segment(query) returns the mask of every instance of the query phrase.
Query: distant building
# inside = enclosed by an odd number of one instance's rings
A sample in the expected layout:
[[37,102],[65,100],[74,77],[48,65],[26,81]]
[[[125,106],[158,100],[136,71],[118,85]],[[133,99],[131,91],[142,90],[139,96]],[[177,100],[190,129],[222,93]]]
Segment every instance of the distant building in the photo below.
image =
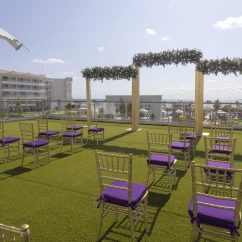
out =
[[[148,110],[149,112],[150,117],[155,120],[160,120],[162,116],[162,95],[140,95],[140,110],[143,109]],[[132,96],[130,95],[106,95],[105,102],[106,100],[106,107],[109,107],[104,111],[111,111],[112,115],[114,113],[120,112],[119,107],[120,109],[120,103],[121,99],[125,104],[126,106],[126,110],[128,109],[128,105],[133,103],[132,102]]]
[[27,73],[12,71],[0,70],[0,97],[1,101],[0,106],[1,109],[8,107],[11,108],[15,108],[17,102],[20,102],[22,108],[29,110],[36,108],[37,103],[43,103],[47,107],[51,107],[51,100],[64,100],[68,101],[72,99],[72,78],[68,77],[63,79],[47,78],[46,75]]
[[[64,78],[50,78],[49,80],[51,84],[51,100],[57,100],[59,99],[63,101],[69,101],[72,100],[72,79],[71,77],[68,77]],[[63,102],[60,105],[61,110],[63,108],[64,108],[65,103]],[[55,105],[54,103],[51,105]]]

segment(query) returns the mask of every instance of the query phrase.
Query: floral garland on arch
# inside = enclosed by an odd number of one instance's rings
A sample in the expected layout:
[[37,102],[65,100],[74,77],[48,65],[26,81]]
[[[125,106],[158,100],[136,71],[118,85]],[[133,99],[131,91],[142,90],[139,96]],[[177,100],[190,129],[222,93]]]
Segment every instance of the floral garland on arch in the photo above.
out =
[[73,102],[70,102],[66,104],[65,107],[66,110],[71,111],[74,109],[78,108],[78,104],[77,104]]
[[104,79],[109,80],[111,79],[116,80],[126,79],[128,80],[136,76],[137,72],[137,71],[134,66],[130,65],[128,66],[122,66],[102,67],[98,67],[86,68],[81,71],[83,77],[86,78],[96,80],[100,80],[103,82]]
[[233,58],[231,59],[227,57],[228,58],[216,59],[206,60],[208,59],[202,60],[198,63],[197,64],[196,70],[201,72],[205,75],[213,74],[218,75],[216,74],[221,73],[224,75],[235,74],[237,77],[237,73],[242,73],[242,59],[238,58]]
[[139,67],[143,67],[144,66],[149,67],[162,65],[164,68],[166,64],[167,65],[175,64],[176,65],[180,64],[185,65],[193,63],[194,64],[198,63],[203,56],[202,52],[196,49],[190,49],[192,50],[187,49],[184,49],[180,50],[171,50],[165,51],[158,53],[154,53],[150,52],[146,54],[141,54],[143,53],[136,54],[133,58],[133,64]]

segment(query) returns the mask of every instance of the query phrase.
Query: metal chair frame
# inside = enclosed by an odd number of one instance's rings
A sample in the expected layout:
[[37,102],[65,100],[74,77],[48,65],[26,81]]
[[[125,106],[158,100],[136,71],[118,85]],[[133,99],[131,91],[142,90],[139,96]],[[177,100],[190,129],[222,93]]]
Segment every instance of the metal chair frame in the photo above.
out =
[[[69,140],[70,144],[70,149],[73,154],[74,151],[74,146],[78,144],[78,139],[80,142],[80,146],[82,150],[83,144],[83,136],[82,132],[75,132],[73,129],[74,124],[74,120],[71,118],[66,117],[61,119],[61,127],[62,131],[61,136],[61,143],[60,154],[62,151],[63,143],[65,143],[67,139]],[[74,136],[66,137],[64,135],[65,133],[72,133],[73,135]],[[79,136],[75,136],[75,134],[79,134],[77,133],[81,134]]]
[[[168,133],[172,133],[172,141],[175,142],[183,142],[183,147],[186,147],[186,144],[189,143],[191,144],[190,140],[188,140],[185,138],[187,133],[187,126],[185,125],[174,125],[168,124]],[[173,149],[175,148],[171,147],[172,154],[174,154],[178,159],[178,157],[183,158],[184,162],[184,167],[186,171],[189,166],[190,166],[191,159],[190,158],[190,147],[187,149]],[[182,133],[185,136],[181,136]]]
[[198,140],[196,137],[195,130],[196,120],[195,120],[184,119],[180,121],[180,126],[186,126],[187,128],[187,135],[190,135],[194,138],[187,139],[191,141],[192,149],[194,158],[196,154],[196,148]]
[[[232,187],[226,183],[226,175],[228,172],[237,173],[241,174],[242,170],[220,168],[197,164],[193,161],[191,162],[192,184],[193,211],[193,217],[192,230],[190,240],[192,242],[196,241],[198,233],[212,235],[221,238],[230,239],[228,240],[238,241],[238,237],[234,229],[231,237],[230,230],[223,228],[202,223],[199,228],[197,221],[196,220],[198,217],[198,205],[202,205],[210,207],[218,208],[223,209],[232,210],[235,212],[234,221],[234,226],[237,227],[239,226],[239,221],[241,218],[241,214],[240,210],[242,199],[242,176],[240,180],[239,187]],[[236,205],[234,209],[234,207],[221,206],[213,204],[201,202],[197,200],[197,195],[200,195],[212,198],[225,199],[231,201],[236,201]],[[205,168],[207,170],[212,170],[210,169],[216,170],[215,174],[219,175],[219,171],[223,171],[223,179],[221,179],[221,176],[216,176],[215,183],[209,183],[206,176],[204,173]],[[227,191],[232,191],[237,193],[237,197],[231,197],[219,196],[206,193],[210,188],[212,189],[221,190],[225,192],[219,194],[227,194]],[[201,179],[199,182],[196,175],[200,173]]]
[[147,137],[148,148],[148,152],[149,160],[151,159],[151,155],[154,154],[164,154],[168,155],[168,166],[159,165],[148,163],[148,169],[147,180],[146,184],[148,185],[149,178],[150,174],[154,173],[153,174],[153,182],[155,182],[155,174],[161,174],[165,176],[168,176],[170,193],[172,193],[172,188],[176,181],[176,164],[177,160],[175,159],[173,164],[171,166],[170,164],[171,152],[172,134],[170,133],[165,134],[161,133],[152,132],[146,131]]
[[97,147],[99,143],[99,137],[103,138],[102,139],[102,143],[103,142],[105,141],[104,134],[104,130],[100,131],[97,132],[93,131],[90,132],[90,129],[94,127],[97,128],[98,128],[98,120],[96,117],[95,124],[95,125],[89,128],[88,127],[88,131],[87,144],[88,142],[90,138],[90,137],[94,137],[94,141],[95,139],[97,143]]
[[[100,198],[104,196],[104,189],[108,187],[123,190],[128,190],[128,201],[130,205],[132,201],[132,154],[128,155],[116,155],[104,153],[101,153],[96,150],[95,155],[98,173],[100,190]],[[115,212],[115,222],[118,222],[118,213],[129,217],[130,221],[131,237],[133,242],[135,241],[134,230],[136,225],[142,216],[144,217],[145,230],[148,230],[148,220],[147,205],[148,189],[142,199],[138,202],[134,208],[114,204],[106,202],[100,199],[100,206],[101,210],[100,223],[97,239],[99,242],[103,220],[106,215],[110,212]],[[128,183],[128,188],[118,186],[110,185],[114,181],[123,181]]]
[[[34,158],[34,161],[35,167],[38,160],[38,157],[41,156],[47,157],[48,161],[49,163],[50,161],[50,152],[49,143],[43,146],[37,147],[25,147],[23,143],[32,142],[33,146],[36,140],[37,141],[36,139],[35,139],[33,123],[29,123],[19,122],[21,134],[23,144],[22,163],[22,167],[23,165],[25,154],[33,154]],[[46,155],[45,156],[45,151],[48,154]]]
[[[39,138],[43,137],[51,142],[56,142],[58,146],[59,145],[59,131],[57,131],[58,133],[53,135],[48,135],[40,134],[41,132],[45,132],[49,131],[48,124],[48,118],[39,118],[37,119],[38,127],[38,136]],[[54,139],[51,138],[54,137]]]
[[0,121],[0,132],[1,138],[3,142],[1,143],[0,143],[2,147],[4,155],[4,161],[6,164],[7,159],[10,159],[10,153],[11,151],[15,151],[19,153],[17,154],[20,155],[20,139],[19,141],[15,141],[10,143],[4,143],[5,139],[5,138],[4,121],[2,121],[4,120]]
[[4,242],[5,241],[4,236],[5,238],[5,232],[8,232],[10,234],[9,238],[11,242],[16,240],[15,236],[17,235],[19,239],[18,241],[23,242],[30,242],[30,234],[29,225],[25,224],[24,224],[19,228],[2,224],[0,224],[0,242]]

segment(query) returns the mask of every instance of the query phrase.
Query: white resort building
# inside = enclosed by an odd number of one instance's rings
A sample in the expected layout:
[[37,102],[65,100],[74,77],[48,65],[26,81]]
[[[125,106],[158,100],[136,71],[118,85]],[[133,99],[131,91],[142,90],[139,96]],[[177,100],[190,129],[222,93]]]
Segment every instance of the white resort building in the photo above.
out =
[[59,99],[68,101],[72,99],[72,78],[56,79],[49,78],[45,75],[28,73],[18,72],[14,71],[0,70],[0,94],[1,104],[0,102],[1,109],[6,107],[13,108],[16,106],[16,102],[21,102],[21,108],[29,110],[36,106],[36,102],[43,102],[46,107],[50,108],[51,104],[51,100],[55,101]]

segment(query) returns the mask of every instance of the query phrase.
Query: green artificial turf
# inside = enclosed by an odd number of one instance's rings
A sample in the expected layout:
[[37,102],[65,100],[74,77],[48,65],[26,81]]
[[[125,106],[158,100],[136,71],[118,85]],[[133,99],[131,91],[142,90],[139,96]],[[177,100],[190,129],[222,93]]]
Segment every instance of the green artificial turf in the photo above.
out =
[[[130,124],[112,124],[100,123],[99,126],[105,127],[105,143],[97,146],[95,142],[90,142],[74,154],[69,151],[69,146],[64,146],[63,153],[59,153],[60,149],[52,145],[51,150],[51,162],[42,159],[35,168],[33,162],[33,157],[29,156],[25,159],[24,166],[20,168],[21,156],[14,154],[7,163],[3,164],[3,152],[0,153],[1,162],[0,167],[0,223],[17,227],[25,223],[29,224],[31,233],[31,241],[38,242],[65,242],[96,241],[100,210],[96,208],[97,204],[96,200],[99,196],[99,186],[94,151],[96,149],[106,152],[124,154],[133,153],[133,182],[146,183],[147,166],[146,161],[147,156],[146,131],[167,132],[167,126],[159,126],[141,125],[142,130],[138,132],[132,132],[124,131]],[[191,225],[187,210],[191,195],[191,178],[190,169],[186,172],[178,167],[176,188],[170,197],[168,187],[165,187],[161,180],[149,188],[148,206],[149,216],[149,233],[143,233],[143,219],[138,223],[135,234],[137,241],[165,242],[186,241],[190,240]],[[130,241],[129,219],[120,216],[118,223],[114,224],[114,215],[110,214],[105,218],[102,231],[103,241]],[[235,162],[237,168],[242,168],[242,150],[242,131],[234,131],[234,135],[237,139]],[[20,137],[20,131],[18,122],[5,123],[5,135]],[[204,142],[202,137],[197,147],[197,156],[193,159],[198,163],[204,164]],[[49,129],[60,130],[60,121],[49,121]],[[223,241],[220,239],[203,236],[200,241]],[[37,136],[37,120],[27,121],[33,122]],[[84,142],[86,142],[87,130],[84,129]]]

